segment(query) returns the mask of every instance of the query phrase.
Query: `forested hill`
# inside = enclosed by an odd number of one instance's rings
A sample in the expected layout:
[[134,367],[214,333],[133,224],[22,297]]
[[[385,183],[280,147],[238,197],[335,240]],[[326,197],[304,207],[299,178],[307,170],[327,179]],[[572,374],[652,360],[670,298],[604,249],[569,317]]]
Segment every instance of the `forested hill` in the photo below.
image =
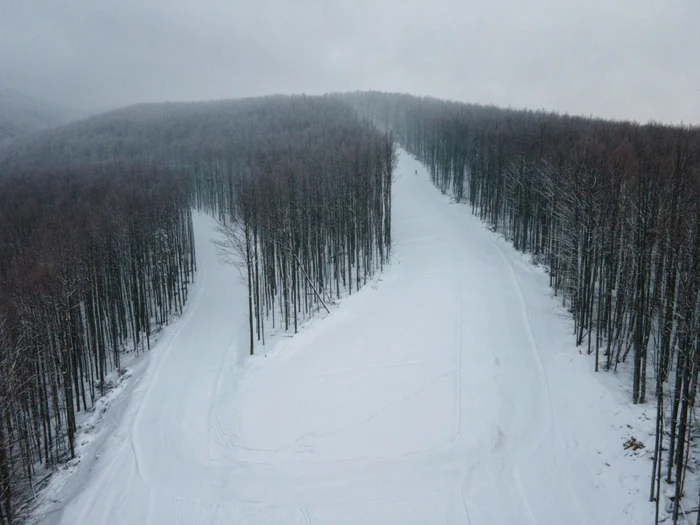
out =
[[226,101],[138,105],[103,114],[57,129],[17,139],[0,154],[0,525],[14,521],[35,481],[75,453],[76,413],[90,408],[108,385],[109,372],[120,369],[124,354],[148,349],[151,334],[183,308],[196,267],[190,209],[207,210],[221,222],[225,240],[220,247],[241,264],[248,291],[250,353],[264,343],[265,326],[274,325],[291,331],[333,297],[359,289],[388,259],[391,246],[391,185],[395,159],[393,137],[429,168],[433,182],[549,269],[551,287],[574,317],[574,339],[601,374],[624,370],[633,403],[656,402],[657,414],[650,493],[659,505],[661,493],[672,493],[674,519],[678,519],[688,468],[698,463],[691,438],[696,428],[694,406],[700,368],[700,129],[591,119],[533,111],[520,111],[375,92],[316,97],[277,96]]
[[82,116],[81,112],[37,101],[13,90],[0,86],[0,142],[40,130],[65,124]]
[[101,115],[14,142],[0,162],[0,524],[13,523],[38,479],[75,454],[76,413],[93,408],[96,399],[110,387],[107,378],[112,370],[120,370],[124,354],[149,349],[151,334],[182,310],[196,269],[191,212],[193,206],[217,217],[226,235],[220,249],[240,264],[248,289],[250,354],[262,343],[268,322],[290,331],[333,297],[359,289],[388,259],[391,242],[391,183],[395,160],[394,140],[360,118],[349,106],[330,97],[276,97],[204,103],[139,105]]
[[311,137],[323,128],[345,129],[361,124],[354,111],[330,97],[290,97],[281,95],[243,99],[185,103],[156,103],[135,105],[90,117],[51,131],[23,139],[8,149],[0,160],[0,167],[57,162],[70,164],[91,161],[106,162],[123,159],[168,162],[176,165],[206,156],[235,157],[243,150],[248,159],[247,145],[259,144],[258,150],[267,142],[272,146],[294,142],[293,138]]
[[[530,253],[549,268],[551,286],[574,316],[576,343],[591,356],[596,371],[615,372],[622,363],[628,363],[631,398],[634,403],[645,403],[650,398],[657,403],[657,425],[650,492],[658,504],[660,491],[672,493],[674,521],[678,519],[684,488],[686,466],[693,468],[699,458],[689,456],[691,436],[697,426],[693,413],[700,369],[700,128],[605,121],[540,112],[510,110],[377,92],[339,95],[383,129],[391,129],[403,146],[428,166],[435,186],[471,207],[474,213],[512,241],[517,249]],[[662,488],[662,478],[674,485]]]

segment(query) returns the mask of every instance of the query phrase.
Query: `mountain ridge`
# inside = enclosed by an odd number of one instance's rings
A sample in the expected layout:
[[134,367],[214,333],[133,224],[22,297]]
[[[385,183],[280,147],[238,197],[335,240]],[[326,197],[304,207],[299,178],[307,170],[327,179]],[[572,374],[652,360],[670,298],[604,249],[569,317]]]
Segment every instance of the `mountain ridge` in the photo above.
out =
[[62,125],[86,116],[83,112],[73,109],[52,104],[34,99],[12,88],[0,85],[0,141],[4,141],[52,127]]

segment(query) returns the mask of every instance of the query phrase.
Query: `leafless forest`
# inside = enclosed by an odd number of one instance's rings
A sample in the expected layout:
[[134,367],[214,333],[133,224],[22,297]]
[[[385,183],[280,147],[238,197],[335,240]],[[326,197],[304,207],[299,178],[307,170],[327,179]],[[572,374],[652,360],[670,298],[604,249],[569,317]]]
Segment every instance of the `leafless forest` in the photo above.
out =
[[512,241],[514,246],[548,267],[551,287],[574,317],[576,344],[593,357],[595,371],[616,372],[620,363],[631,360],[630,390],[634,404],[655,400],[658,412],[649,498],[658,504],[664,478],[675,490],[673,518],[677,522],[687,467],[695,468],[696,458],[691,450],[691,439],[697,427],[694,415],[700,355],[700,129],[599,120],[531,111],[517,111],[395,94],[358,93],[341,96],[365,116],[374,120],[380,128],[392,129],[401,144],[428,166],[435,186],[469,205],[474,213]]
[[112,386],[106,376],[122,369],[123,355],[149,349],[151,335],[182,311],[196,270],[191,213],[194,207],[216,216],[226,236],[220,246],[240,267],[248,288],[251,354],[263,340],[267,323],[296,331],[299,322],[334,298],[358,289],[388,260],[391,243],[391,183],[395,157],[393,138],[377,130],[340,101],[325,97],[279,97],[208,103],[141,105],[94,117],[60,129],[20,140],[4,151],[0,165],[0,525],[15,523],[53,468],[75,455],[76,419],[81,411],[92,410],[96,399]]
[[607,121],[532,111],[509,110],[402,95],[371,92],[318,97],[271,97],[212,103],[141,105],[90,118],[61,129],[19,140],[0,154],[0,524],[11,524],[21,515],[27,500],[53,467],[74,456],[76,418],[110,387],[106,376],[121,369],[123,355],[148,349],[151,336],[182,310],[196,270],[191,214],[194,208],[210,213],[221,223],[220,251],[240,267],[248,292],[250,354],[263,344],[267,327],[296,331],[300,322],[343,294],[359,290],[389,259],[391,244],[391,185],[395,159],[394,139],[428,166],[435,186],[472,208],[473,212],[548,269],[552,290],[573,315],[575,341],[600,373],[616,373],[625,362],[633,403],[655,402],[658,408],[649,499],[658,503],[665,482],[675,490],[673,517],[677,522],[687,469],[694,468],[694,409],[700,358],[700,129]]

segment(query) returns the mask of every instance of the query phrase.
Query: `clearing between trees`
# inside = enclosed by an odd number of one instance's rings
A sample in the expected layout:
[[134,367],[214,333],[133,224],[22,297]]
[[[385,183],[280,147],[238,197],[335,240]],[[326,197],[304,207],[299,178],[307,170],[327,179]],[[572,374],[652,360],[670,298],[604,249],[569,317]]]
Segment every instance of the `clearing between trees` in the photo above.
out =
[[642,451],[625,449],[624,443],[633,438],[645,441],[653,426],[645,406],[632,406],[625,393],[601,382],[610,377],[593,374],[589,360],[575,348],[568,314],[551,295],[546,274],[470,214],[467,207],[452,204],[433,187],[424,167],[401,151],[393,191],[393,262],[380,277],[323,315],[307,322],[293,338],[280,337],[263,352],[248,358],[247,293],[233,267],[221,263],[211,239],[217,235],[213,222],[205,214],[193,217],[198,273],[182,318],[166,328],[143,370],[134,372],[129,395],[121,396],[105,417],[102,432],[111,432],[99,445],[86,448],[80,468],[51,497],[61,501],[46,511],[44,523],[182,523],[323,523],[618,524],[651,523],[653,507],[647,503],[649,464]]

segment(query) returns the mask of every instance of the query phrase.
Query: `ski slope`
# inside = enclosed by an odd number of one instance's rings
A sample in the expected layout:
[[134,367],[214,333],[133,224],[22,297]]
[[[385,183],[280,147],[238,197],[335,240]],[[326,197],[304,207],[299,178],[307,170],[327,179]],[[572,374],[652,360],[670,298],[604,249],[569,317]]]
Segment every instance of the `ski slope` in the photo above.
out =
[[246,297],[233,268],[220,263],[210,239],[216,234],[208,217],[195,217],[199,274],[185,313],[165,331],[156,347],[105,418],[105,435],[85,450],[81,468],[72,481],[59,483],[53,496],[58,503],[43,517],[46,524],[333,524],[409,524],[534,525],[651,523],[651,507],[646,501],[650,461],[623,451],[622,442],[633,434],[645,442],[644,407],[631,407],[610,376],[593,375],[591,359],[573,348],[570,321],[547,287],[547,276],[471,216],[467,206],[452,204],[432,186],[423,167],[402,151],[393,195],[394,261],[381,278],[345,300],[327,316],[307,324],[297,336],[280,338],[253,358],[246,356]]

